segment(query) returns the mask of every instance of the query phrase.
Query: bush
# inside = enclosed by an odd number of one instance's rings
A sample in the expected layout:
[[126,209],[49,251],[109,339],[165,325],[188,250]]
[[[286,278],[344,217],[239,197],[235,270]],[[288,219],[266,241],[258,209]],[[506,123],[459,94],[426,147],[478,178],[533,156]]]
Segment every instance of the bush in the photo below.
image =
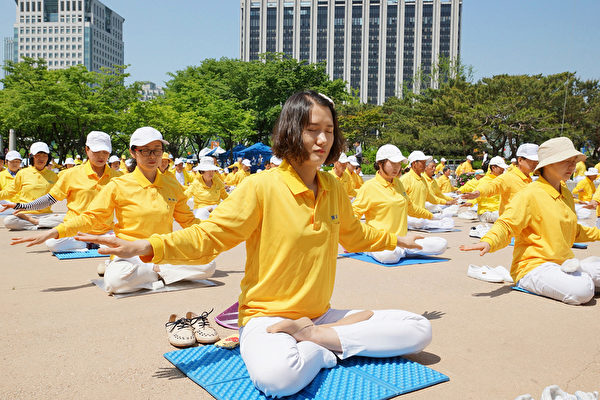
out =
[[458,187],[462,187],[466,182],[472,179],[475,175],[474,173],[464,173],[457,177],[457,185]]
[[373,164],[361,164],[362,172],[365,175],[375,175],[376,172],[374,168]]

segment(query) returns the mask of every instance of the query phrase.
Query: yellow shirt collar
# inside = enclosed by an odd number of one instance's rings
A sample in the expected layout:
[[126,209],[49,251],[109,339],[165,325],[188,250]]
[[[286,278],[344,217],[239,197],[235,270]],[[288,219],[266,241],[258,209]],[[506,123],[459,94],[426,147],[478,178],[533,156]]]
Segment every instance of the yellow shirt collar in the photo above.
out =
[[157,170],[157,174],[154,183],[151,183],[143,174],[136,165],[135,169],[132,173],[134,177],[140,185],[144,188],[150,187],[151,186],[155,186],[159,187],[162,186],[162,175],[158,169]]
[[[100,178],[92,168],[91,165],[92,164],[88,161],[83,164],[83,168],[85,169],[86,176],[90,177],[95,176],[98,178]],[[103,174],[102,176],[109,173],[108,169],[109,169],[108,165],[105,165],[104,168]]]
[[423,178],[420,176],[411,168],[409,172],[409,174],[412,174],[413,178],[417,178],[415,179],[420,180]]
[[[301,179],[293,167],[286,161],[288,160],[284,160],[281,164],[277,169],[286,184],[290,189],[294,195],[310,190]],[[330,189],[329,185],[326,180],[322,178],[318,171],[317,173],[317,177],[319,189],[325,191],[329,191]]]
[[394,185],[397,178],[394,178],[391,183],[388,181],[380,175],[379,171],[378,171],[375,176],[376,181],[383,185],[385,187],[393,186]]
[[539,182],[544,190],[545,191],[555,200],[561,197],[566,197],[565,193],[570,193],[564,182],[561,182],[561,194],[541,176],[540,175],[537,181],[538,182]]
[[514,167],[511,171],[512,172],[518,176],[524,181],[529,182],[533,181],[532,180],[530,176],[524,174],[518,167]]

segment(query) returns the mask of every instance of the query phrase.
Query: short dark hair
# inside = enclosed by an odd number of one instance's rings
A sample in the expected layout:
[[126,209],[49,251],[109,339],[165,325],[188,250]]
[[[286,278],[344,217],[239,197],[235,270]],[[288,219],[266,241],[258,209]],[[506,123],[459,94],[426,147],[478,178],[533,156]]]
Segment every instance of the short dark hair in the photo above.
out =
[[294,94],[288,98],[283,107],[279,117],[275,124],[272,135],[272,151],[274,155],[282,159],[293,160],[301,163],[308,159],[308,154],[303,144],[302,133],[304,129],[309,123],[309,113],[314,104],[317,104],[329,108],[331,112],[334,126],[333,138],[333,144],[325,162],[326,165],[337,161],[346,144],[345,140],[339,128],[336,111],[334,105],[331,100],[320,94],[311,90],[305,90]]
[[443,172],[445,172],[449,170],[451,170],[451,168],[447,166],[443,168]]
[[[41,152],[42,153],[46,154],[48,157],[46,164],[46,166],[50,165],[53,160],[52,159],[50,154],[49,153]],[[29,165],[32,166],[34,165],[34,156],[33,154],[29,154]],[[35,154],[39,154],[40,152],[39,152]]]

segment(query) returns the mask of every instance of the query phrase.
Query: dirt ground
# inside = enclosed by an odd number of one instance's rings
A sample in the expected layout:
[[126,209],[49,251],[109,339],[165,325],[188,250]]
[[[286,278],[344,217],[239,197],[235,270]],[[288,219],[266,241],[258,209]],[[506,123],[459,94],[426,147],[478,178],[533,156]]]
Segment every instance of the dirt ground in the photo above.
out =
[[[0,304],[3,320],[0,326],[0,340],[2,344],[0,372],[0,399],[92,398],[96,399],[129,398],[133,399],[212,398],[207,392],[176,370],[162,355],[174,349],[167,341],[164,326],[170,313],[201,312],[214,308],[213,317],[236,301],[244,269],[245,251],[243,244],[216,258],[218,271],[212,279],[217,286],[119,299],[109,296],[89,282],[96,277],[96,265],[104,259],[58,260],[42,247],[9,246],[10,238],[32,233],[12,232],[0,227]],[[510,266],[512,247],[481,257],[474,253],[460,253],[458,245],[478,241],[468,237],[469,223],[457,219],[458,232],[439,234],[449,240],[448,262],[388,268],[349,259],[338,259],[337,282],[331,305],[337,308],[404,309],[428,316],[433,324],[433,341],[423,353],[409,357],[449,376],[451,381],[402,396],[403,399],[511,399],[529,392],[538,400],[544,387],[555,383],[568,392],[600,390],[600,308],[598,296],[585,306],[569,306],[556,301],[511,290],[509,285],[482,282],[465,276],[468,263]],[[578,259],[600,254],[600,244],[592,242],[586,250],[573,250]],[[234,333],[213,323],[222,337]],[[64,203],[54,209],[64,212]]]

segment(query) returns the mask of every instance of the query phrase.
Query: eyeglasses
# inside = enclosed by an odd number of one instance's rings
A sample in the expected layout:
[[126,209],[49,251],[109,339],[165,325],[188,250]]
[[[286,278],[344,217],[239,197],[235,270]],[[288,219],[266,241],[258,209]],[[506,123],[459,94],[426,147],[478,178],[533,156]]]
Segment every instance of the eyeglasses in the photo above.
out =
[[163,150],[164,149],[143,149],[139,148],[135,150],[141,154],[141,155],[145,157],[149,157],[150,155],[157,156],[162,156]]

